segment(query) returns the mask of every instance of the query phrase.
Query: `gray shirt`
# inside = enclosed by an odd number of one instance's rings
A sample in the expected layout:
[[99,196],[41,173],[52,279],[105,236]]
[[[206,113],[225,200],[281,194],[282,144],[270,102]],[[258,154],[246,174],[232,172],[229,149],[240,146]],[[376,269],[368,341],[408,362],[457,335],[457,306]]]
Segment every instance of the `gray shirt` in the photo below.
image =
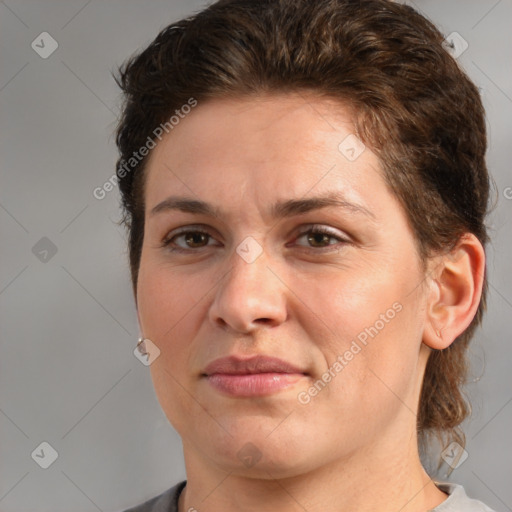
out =
[[[428,512],[495,512],[480,501],[468,497],[462,485],[446,482],[434,481],[438,488],[449,495],[447,499],[437,507]],[[178,500],[180,493],[186,485],[186,481],[182,481],[161,494],[153,498],[138,506],[126,510],[123,512],[178,512]]]

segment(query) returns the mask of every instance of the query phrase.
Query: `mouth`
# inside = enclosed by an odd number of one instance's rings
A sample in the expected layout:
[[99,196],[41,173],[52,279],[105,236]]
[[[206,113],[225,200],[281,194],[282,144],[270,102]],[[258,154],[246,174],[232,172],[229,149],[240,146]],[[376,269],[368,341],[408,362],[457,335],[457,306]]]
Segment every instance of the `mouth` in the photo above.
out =
[[233,356],[218,359],[209,364],[204,370],[201,376],[215,389],[223,394],[230,396],[245,397],[263,396],[273,394],[291,386],[309,375],[305,371],[292,364],[277,358],[259,355],[247,359],[243,359]]

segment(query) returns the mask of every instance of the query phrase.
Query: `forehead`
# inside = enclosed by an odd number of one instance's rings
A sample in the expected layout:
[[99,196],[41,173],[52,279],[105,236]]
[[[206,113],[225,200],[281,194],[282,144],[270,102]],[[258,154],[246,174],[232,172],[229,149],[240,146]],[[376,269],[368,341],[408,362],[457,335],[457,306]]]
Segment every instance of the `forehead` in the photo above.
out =
[[304,94],[288,94],[216,100],[200,103],[173,128],[152,151],[147,165],[146,206],[152,207],[169,195],[179,193],[228,206],[237,200],[242,207],[244,196],[247,201],[272,202],[281,198],[295,198],[336,191],[342,192],[345,199],[362,204],[371,191],[374,197],[386,190],[377,156],[356,137],[348,108],[338,101]]
[[[252,159],[256,161],[306,156],[313,149],[322,147],[326,158],[327,140],[328,135],[332,153],[339,151],[337,141],[354,132],[348,108],[332,99],[298,93],[279,95],[263,95],[209,100],[201,103],[175,126],[167,138],[175,141],[175,145],[169,144],[173,156],[179,159],[184,158],[200,161],[214,155],[220,159],[226,159],[235,155],[244,160]],[[196,150],[201,148],[202,152],[197,154]]]

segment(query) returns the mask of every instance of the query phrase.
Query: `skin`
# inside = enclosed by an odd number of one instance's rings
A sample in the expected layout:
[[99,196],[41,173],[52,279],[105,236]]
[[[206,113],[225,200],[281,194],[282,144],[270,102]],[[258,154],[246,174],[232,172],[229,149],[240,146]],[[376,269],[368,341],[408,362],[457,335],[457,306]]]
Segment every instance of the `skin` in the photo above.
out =
[[[180,497],[179,511],[234,511],[425,511],[442,503],[447,496],[437,488],[421,466],[417,448],[416,415],[425,366],[431,349],[445,348],[471,323],[480,299],[484,262],[484,250],[473,235],[466,235],[452,254],[431,259],[427,276],[422,270],[414,237],[403,209],[386,185],[377,156],[367,147],[355,161],[349,161],[337,147],[353,130],[348,111],[342,104],[310,94],[285,94],[218,100],[201,103],[153,149],[148,162],[145,192],[145,232],[136,296],[141,334],[160,348],[160,355],[150,366],[154,386],[163,411],[182,438],[188,482]],[[265,354],[287,360],[309,373],[290,387],[262,398],[227,397],[215,389],[200,374],[216,358],[231,355]],[[298,400],[298,393],[307,391],[366,328],[373,325],[397,302],[402,308],[306,405]],[[272,218],[269,207],[279,201],[308,198],[334,192],[370,211],[370,215],[334,205],[285,218]],[[216,216],[165,209],[152,215],[152,209],[171,195],[209,202],[220,210]],[[264,252],[249,264],[235,250],[250,235]],[[262,458],[247,468],[237,454],[250,441]],[[210,236],[172,238],[179,227],[204,228]],[[307,234],[313,224],[332,229],[334,237]],[[185,252],[173,252],[162,244],[166,239]]]

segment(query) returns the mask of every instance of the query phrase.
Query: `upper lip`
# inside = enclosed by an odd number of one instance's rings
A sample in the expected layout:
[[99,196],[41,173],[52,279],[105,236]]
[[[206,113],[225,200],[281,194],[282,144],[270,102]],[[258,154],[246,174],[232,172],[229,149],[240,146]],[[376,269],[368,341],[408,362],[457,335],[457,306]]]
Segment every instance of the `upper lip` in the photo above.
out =
[[235,356],[230,356],[217,359],[208,364],[203,371],[203,375],[222,374],[242,375],[245,374],[270,373],[305,373],[304,371],[292,364],[283,360],[273,357],[258,355],[248,358],[242,358]]

